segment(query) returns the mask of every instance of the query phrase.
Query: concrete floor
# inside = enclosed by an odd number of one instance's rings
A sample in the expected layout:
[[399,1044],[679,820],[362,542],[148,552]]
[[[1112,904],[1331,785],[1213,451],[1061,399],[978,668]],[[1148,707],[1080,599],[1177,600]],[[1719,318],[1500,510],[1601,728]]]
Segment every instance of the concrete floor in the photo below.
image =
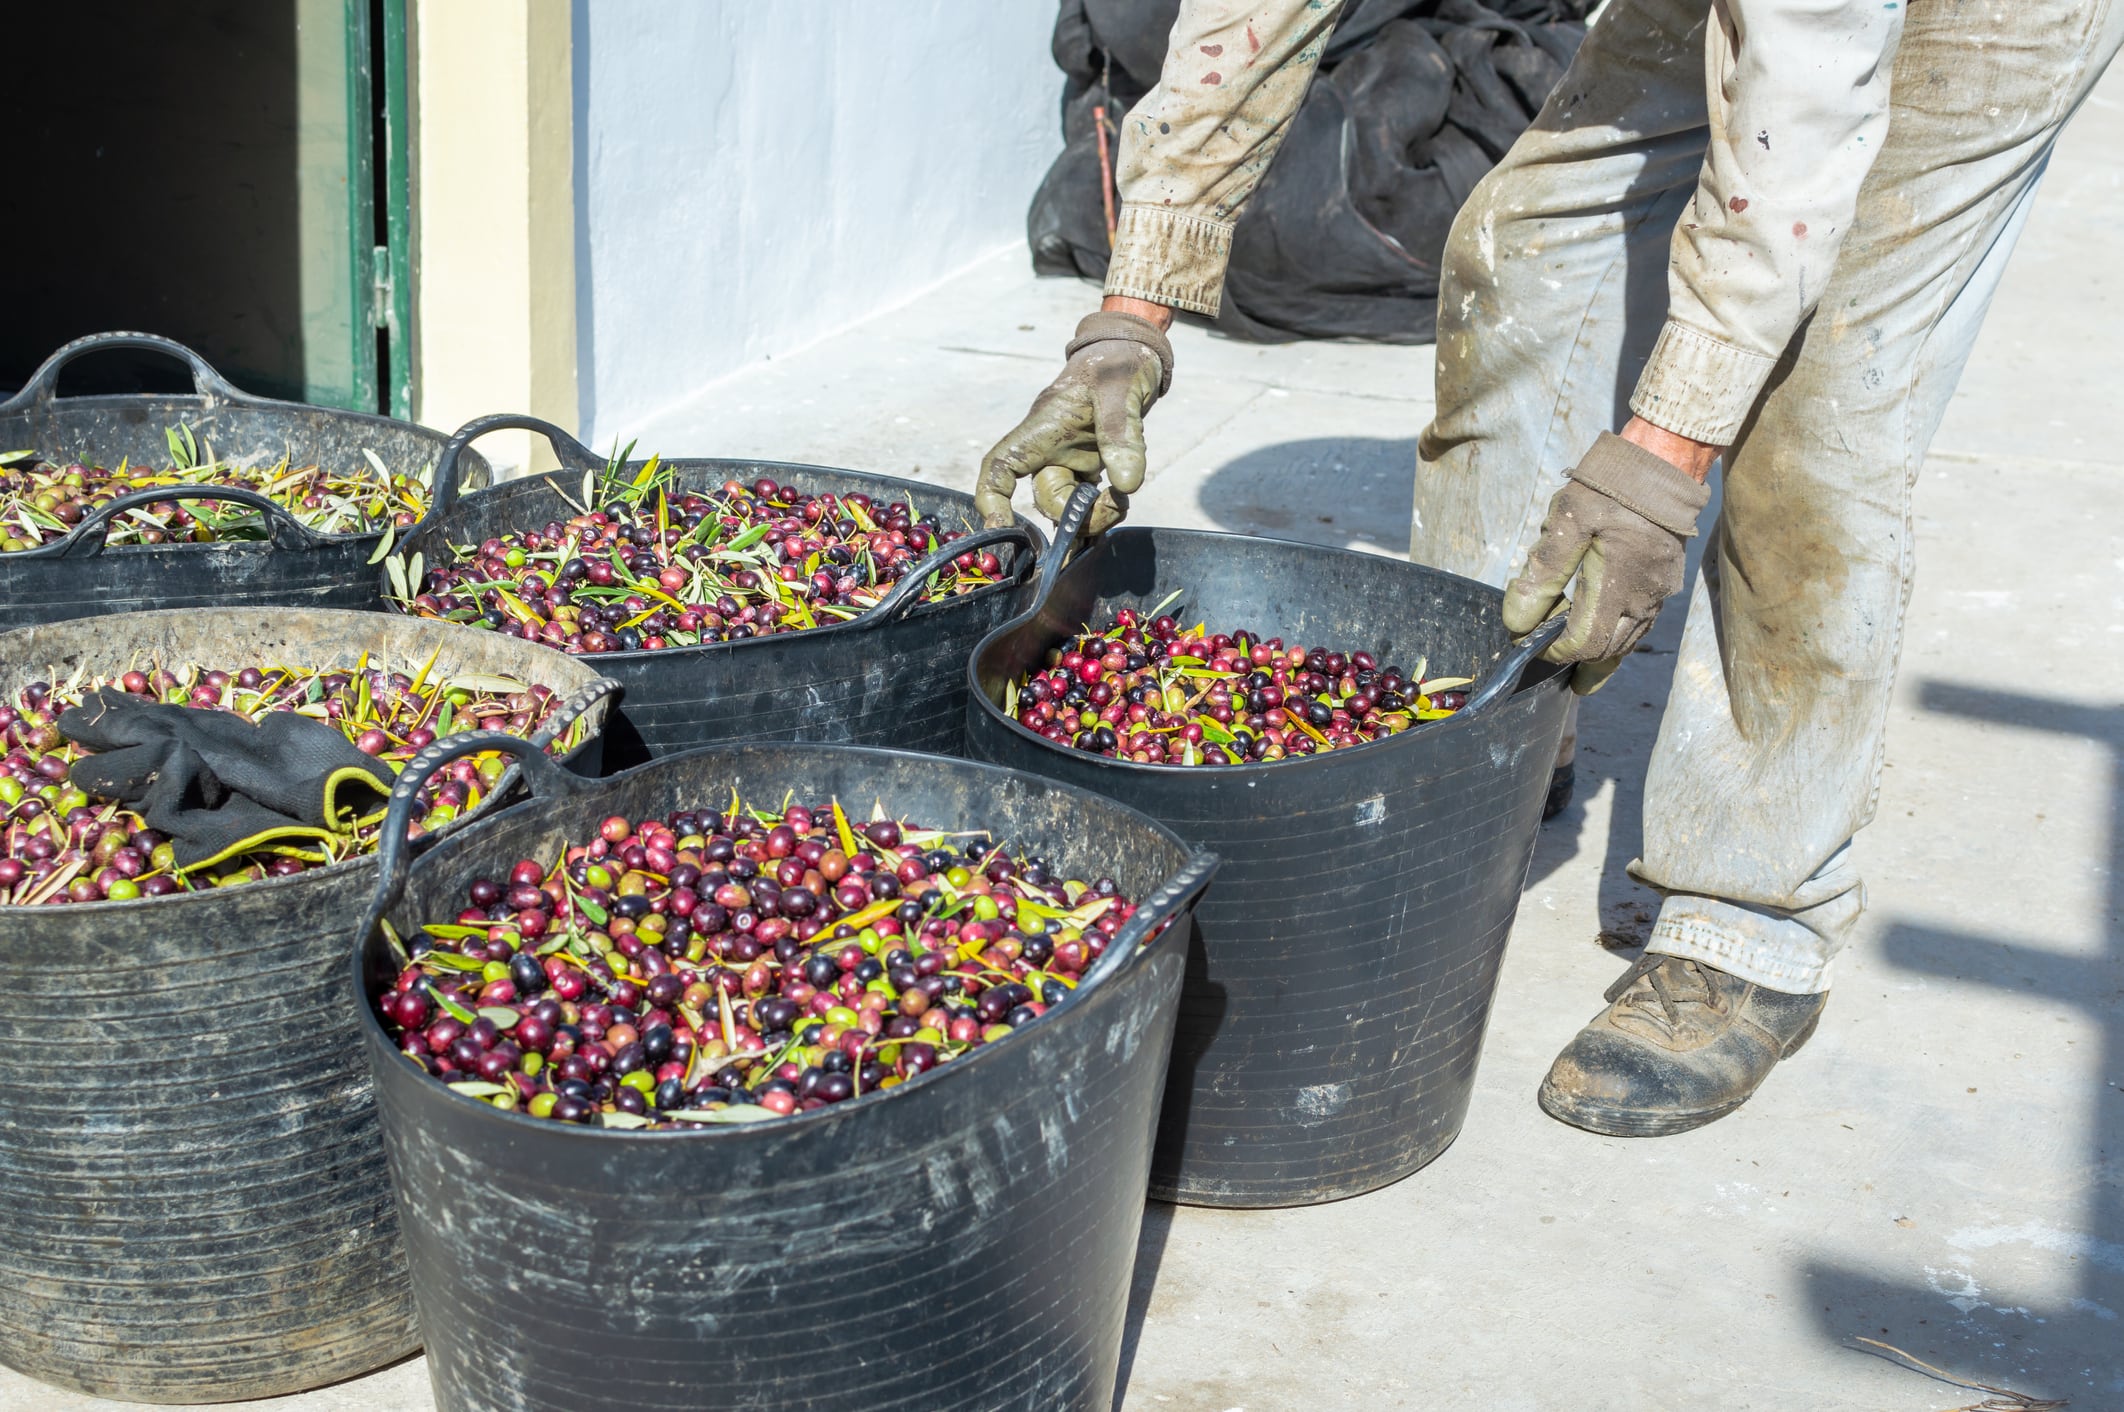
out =
[[[1317,1209],[1233,1213],[1153,1207],[1145,1226],[1118,1405],[1128,1412],[1298,1412],[1302,1409],[1947,1409],[1982,1400],[1866,1352],[1853,1336],[1881,1338],[1958,1374],[2104,1412],[2124,1407],[2124,612],[2124,411],[2117,266],[2124,242],[2124,84],[2111,83],[2067,140],[1918,491],[1922,554],[1878,820],[1862,842],[1873,906],[1816,1040],[1738,1114],[1697,1133],[1648,1143],[1600,1139],[1549,1122],[1531,1097],[1548,1062],[1634,952],[1653,900],[1623,877],[1678,620],[1586,707],[1580,803],[1544,830],[1507,960],[1471,1118],[1459,1142],[1425,1172],[1381,1193]],[[978,453],[1020,415],[1090,293],[1076,284],[1031,281],[1014,254],[937,293],[912,344],[891,315],[721,385],[637,432],[646,451],[772,455],[970,484]],[[1254,348],[1184,330],[1175,393],[1151,418],[1154,478],[1137,505],[1140,520],[1266,532],[1398,553],[1404,542],[1414,435],[1429,413],[1430,350],[1331,345]],[[297,1412],[419,1412],[432,1406],[417,1359],[353,1384],[254,1407]],[[0,1373],[0,1412],[79,1412],[103,1406]]]

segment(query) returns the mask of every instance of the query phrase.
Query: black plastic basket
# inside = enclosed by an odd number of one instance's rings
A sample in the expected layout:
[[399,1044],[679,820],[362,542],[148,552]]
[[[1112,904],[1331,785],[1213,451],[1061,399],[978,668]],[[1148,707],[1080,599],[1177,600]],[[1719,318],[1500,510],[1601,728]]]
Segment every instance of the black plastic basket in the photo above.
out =
[[[375,610],[381,606],[370,563],[382,533],[323,534],[310,530],[270,499],[239,488],[192,486],[143,490],[115,498],[54,543],[0,556],[0,622],[9,627],[122,612],[183,607],[276,606]],[[272,464],[285,455],[298,465],[359,466],[367,450],[401,473],[437,462],[428,521],[447,510],[458,490],[486,484],[485,461],[440,463],[445,434],[395,419],[251,396],[232,387],[195,352],[171,340],[145,333],[114,332],[74,340],[53,353],[15,396],[0,404],[0,450],[37,449],[40,453],[114,465],[122,459],[161,466],[169,459],[166,429],[183,423],[222,460],[244,465]],[[106,527],[112,518],[148,503],[203,498],[247,504],[265,514],[269,540],[149,545],[106,545]],[[190,395],[55,396],[61,369],[83,355],[117,347],[166,353],[189,367],[196,391]]]
[[[1464,1120],[1502,954],[1524,883],[1566,706],[1567,673],[1531,659],[1555,629],[1515,648],[1501,622],[1497,589],[1398,560],[1275,540],[1158,528],[1124,528],[1102,538],[1061,569],[1059,552],[1043,565],[1031,611],[980,643],[970,665],[969,742],[973,755],[1092,789],[1138,809],[1225,858],[1225,871],[1198,911],[1200,948],[1191,958],[1150,1191],[1156,1198],[1214,1206],[1276,1206],[1324,1201],[1372,1190],[1415,1171],[1449,1146]],[[1001,710],[1004,689],[1085,624],[1126,606],[1147,610],[1181,589],[1191,612],[1300,643],[1373,651],[1388,661],[1483,679],[1459,714],[1368,744],[1267,764],[1191,767],[1122,762],[1050,743]],[[1056,538],[1070,545],[1092,499],[1080,491]]]
[[[949,754],[964,754],[965,658],[977,641],[1016,610],[1021,584],[1046,540],[1022,518],[1012,527],[976,530],[910,569],[878,605],[847,623],[724,643],[597,654],[598,665],[628,688],[607,742],[608,768],[626,768],[675,751],[744,739],[879,745]],[[550,443],[563,470],[510,482],[466,498],[401,544],[400,555],[421,554],[429,565],[450,561],[453,546],[568,519],[584,473],[606,463],[560,429],[535,418],[503,415],[471,421],[453,436],[442,465],[477,436],[509,428],[534,430]],[[861,491],[886,500],[907,498],[978,525],[970,495],[914,482],[853,471],[763,461],[665,458],[682,488],[713,489],[726,480],[769,476],[809,493]],[[993,547],[1005,561],[1005,581],[933,603],[919,601],[927,577],[959,553]]]
[[[595,783],[525,761],[534,801],[453,834],[400,876],[388,854],[377,905],[362,928],[352,967],[406,1241],[436,1399],[442,1412],[752,1409],[884,1412],[1109,1412],[1191,909],[1217,866],[1151,821],[1107,800],[997,767],[858,747],[756,744],[689,752]],[[373,917],[386,915],[402,935],[455,910],[468,882],[588,835],[610,814],[639,818],[726,800],[732,789],[773,798],[883,800],[895,812],[1036,847],[1067,872],[1110,875],[1142,903],[1074,993],[1037,1022],[893,1089],[783,1121],[687,1132],[625,1132],[538,1120],[456,1095],[402,1057],[374,1018],[373,1004],[402,964]],[[435,764],[450,757],[444,741],[425,754]],[[801,1274],[790,1263],[825,1257]]]
[[[420,1343],[344,963],[347,927],[376,889],[377,858],[224,889],[89,905],[0,907],[0,1256],[0,1362],[46,1382],[101,1396],[156,1402],[221,1401],[289,1393],[369,1371],[412,1352]],[[567,763],[592,771],[612,683],[585,661],[458,627],[348,611],[240,609],[157,613],[37,626],[0,634],[0,692],[84,665],[99,673],[129,670],[141,650],[186,660],[240,662],[252,654],[322,666],[395,665],[412,672],[439,650],[436,671],[511,674],[569,695],[555,733],[586,712],[592,732]]]

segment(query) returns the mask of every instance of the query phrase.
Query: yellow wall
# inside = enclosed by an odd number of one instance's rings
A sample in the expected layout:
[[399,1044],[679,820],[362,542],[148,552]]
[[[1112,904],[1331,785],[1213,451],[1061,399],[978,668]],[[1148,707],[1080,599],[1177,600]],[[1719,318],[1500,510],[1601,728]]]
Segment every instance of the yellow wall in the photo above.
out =
[[[527,411],[575,432],[577,416],[570,0],[414,0],[411,9],[414,51],[415,419],[448,430],[479,414]],[[496,468],[543,469],[554,464],[542,441],[514,431],[493,434],[479,444]]]

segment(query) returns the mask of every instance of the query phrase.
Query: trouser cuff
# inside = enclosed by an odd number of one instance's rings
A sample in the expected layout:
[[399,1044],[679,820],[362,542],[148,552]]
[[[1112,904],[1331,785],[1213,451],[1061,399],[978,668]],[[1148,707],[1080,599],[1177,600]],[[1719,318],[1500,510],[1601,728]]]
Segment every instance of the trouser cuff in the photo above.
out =
[[1820,954],[1824,950],[1821,936],[1793,918],[1710,898],[1669,895],[1647,943],[1647,951],[1698,961],[1783,994],[1813,994],[1829,990],[1831,961]]

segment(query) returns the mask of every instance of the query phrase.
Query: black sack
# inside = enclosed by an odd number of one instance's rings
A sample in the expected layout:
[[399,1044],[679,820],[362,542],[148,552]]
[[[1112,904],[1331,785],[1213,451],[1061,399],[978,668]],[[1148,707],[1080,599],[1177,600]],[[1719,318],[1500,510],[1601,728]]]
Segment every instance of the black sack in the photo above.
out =
[[[1434,334],[1439,263],[1454,214],[1475,185],[1531,120],[1583,39],[1585,0],[1351,0],[1328,46],[1322,66],[1276,158],[1235,229],[1219,328],[1251,342],[1337,336],[1396,343],[1428,342]],[[1157,81],[1179,0],[1062,0],[1052,48],[1067,77],[1063,99],[1064,151],[1050,168],[1027,213],[1035,272],[1103,279],[1109,260],[1094,107],[1107,108],[1109,157],[1115,157],[1121,117]]]

